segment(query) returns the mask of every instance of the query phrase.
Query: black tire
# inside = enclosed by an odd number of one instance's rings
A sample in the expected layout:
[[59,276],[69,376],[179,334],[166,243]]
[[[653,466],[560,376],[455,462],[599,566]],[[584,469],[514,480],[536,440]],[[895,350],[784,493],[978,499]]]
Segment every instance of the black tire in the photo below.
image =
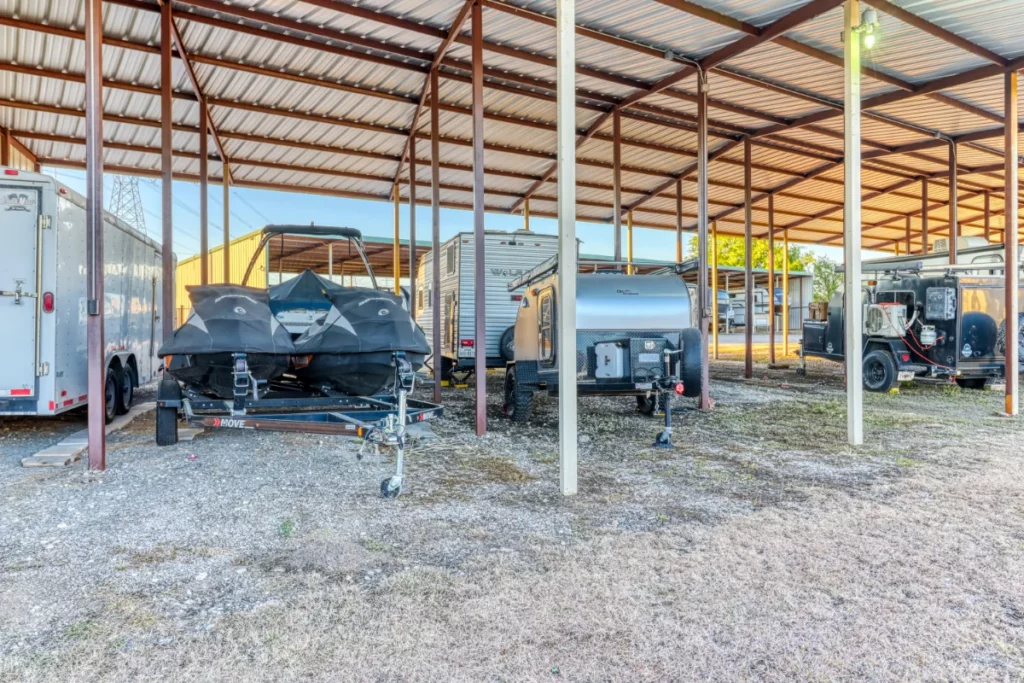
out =
[[108,368],[105,380],[105,412],[105,423],[110,424],[118,413],[117,412],[119,388],[119,372],[115,372],[113,368]]
[[897,372],[895,362],[891,354],[887,351],[879,349],[866,354],[863,361],[863,385],[866,390],[881,393],[887,393],[896,385]]
[[117,373],[119,390],[117,396],[116,414],[120,415],[126,414],[130,409],[134,393],[134,377],[130,366],[121,370]]
[[514,422],[522,424],[528,421],[532,415],[533,391],[518,384],[514,365],[509,365],[506,370],[504,385],[504,392],[505,400],[503,408],[503,413]]
[[514,336],[515,328],[514,325],[506,329],[500,338],[499,349],[501,357],[505,362],[511,362],[515,360],[514,353]]
[[973,390],[983,390],[985,387],[987,382],[986,378],[957,378],[956,382],[962,389]]
[[[158,405],[156,412],[156,446],[168,446],[175,445],[178,441],[178,409],[173,407],[163,407]],[[164,380],[160,382],[157,396],[158,400],[181,400],[181,389],[177,382],[172,380]]]
[[702,337],[699,329],[690,328],[682,331],[681,338],[683,346],[683,351],[681,359],[680,380],[684,384],[683,397],[697,397],[701,396],[703,379],[702,366]]
[[[1018,369],[1024,373],[1024,313],[1020,313],[1018,319],[1018,361],[1021,365]],[[1005,357],[1006,349],[1006,321],[1004,320],[1000,325],[997,332],[996,350]]]
[[653,416],[658,413],[659,403],[659,394],[649,396],[647,395],[636,395],[637,411],[646,416]]

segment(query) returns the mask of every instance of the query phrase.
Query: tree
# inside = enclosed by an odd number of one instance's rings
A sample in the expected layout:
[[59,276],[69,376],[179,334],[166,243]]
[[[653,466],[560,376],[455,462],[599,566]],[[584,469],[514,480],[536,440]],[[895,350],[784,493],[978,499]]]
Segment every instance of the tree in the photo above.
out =
[[[718,265],[729,267],[745,267],[745,248],[744,239],[740,237],[724,237],[720,236],[718,240]],[[790,271],[805,271],[815,260],[814,255],[799,246],[791,245],[789,249]],[[758,269],[768,269],[768,240],[756,239],[753,242],[752,256],[753,268]],[[782,239],[777,239],[775,247],[775,270],[781,274],[783,267],[783,258]],[[697,254],[697,237],[693,236],[690,241],[689,253]]]
[[844,272],[837,271],[838,263],[827,257],[820,257],[811,264],[811,271],[813,275],[813,300],[828,303],[844,281]]

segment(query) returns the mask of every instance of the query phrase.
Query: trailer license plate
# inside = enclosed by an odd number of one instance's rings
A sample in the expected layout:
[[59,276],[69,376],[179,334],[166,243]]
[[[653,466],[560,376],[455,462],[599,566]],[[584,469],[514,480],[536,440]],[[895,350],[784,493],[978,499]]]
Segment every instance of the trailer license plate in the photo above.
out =
[[644,390],[649,391],[653,389],[653,383],[636,383],[634,387],[638,390]]
[[459,358],[475,358],[475,348],[460,348],[458,354]]
[[910,381],[914,380],[915,374],[913,371],[900,371],[898,374],[897,381],[901,382]]
[[641,363],[659,363],[659,355],[656,353],[639,353],[638,356],[638,361]]

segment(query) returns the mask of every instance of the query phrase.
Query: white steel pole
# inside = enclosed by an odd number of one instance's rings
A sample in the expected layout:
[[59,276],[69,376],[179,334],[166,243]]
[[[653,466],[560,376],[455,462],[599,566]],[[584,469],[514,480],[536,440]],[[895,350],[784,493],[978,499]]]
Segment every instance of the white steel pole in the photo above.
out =
[[558,244],[557,309],[558,332],[556,356],[559,368],[559,452],[560,488],[563,495],[577,494],[577,396],[576,373],[576,292],[577,258],[575,216],[575,142],[576,132],[575,99],[575,51],[574,0],[558,0],[556,21],[557,119],[557,156]]
[[863,313],[861,302],[861,157],[861,83],[860,40],[854,30],[860,23],[859,0],[846,0],[844,14],[844,56],[845,78],[844,105],[845,121],[844,236],[845,276],[845,343],[848,439],[850,444],[855,446],[863,443],[862,329]]

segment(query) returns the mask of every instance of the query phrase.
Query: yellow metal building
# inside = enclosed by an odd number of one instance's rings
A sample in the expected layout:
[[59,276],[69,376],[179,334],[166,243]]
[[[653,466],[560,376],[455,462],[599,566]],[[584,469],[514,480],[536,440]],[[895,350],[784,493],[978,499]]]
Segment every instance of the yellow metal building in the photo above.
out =
[[[178,325],[182,325],[190,309],[187,286],[201,284],[201,264],[199,254],[178,262],[176,271],[175,284],[176,319]],[[230,283],[241,284],[246,269],[260,241],[260,231],[255,231],[230,241]],[[223,245],[211,247],[209,254],[210,273],[208,283],[224,283],[223,254]],[[267,286],[266,258],[265,254],[258,260],[246,285],[262,289]]]

